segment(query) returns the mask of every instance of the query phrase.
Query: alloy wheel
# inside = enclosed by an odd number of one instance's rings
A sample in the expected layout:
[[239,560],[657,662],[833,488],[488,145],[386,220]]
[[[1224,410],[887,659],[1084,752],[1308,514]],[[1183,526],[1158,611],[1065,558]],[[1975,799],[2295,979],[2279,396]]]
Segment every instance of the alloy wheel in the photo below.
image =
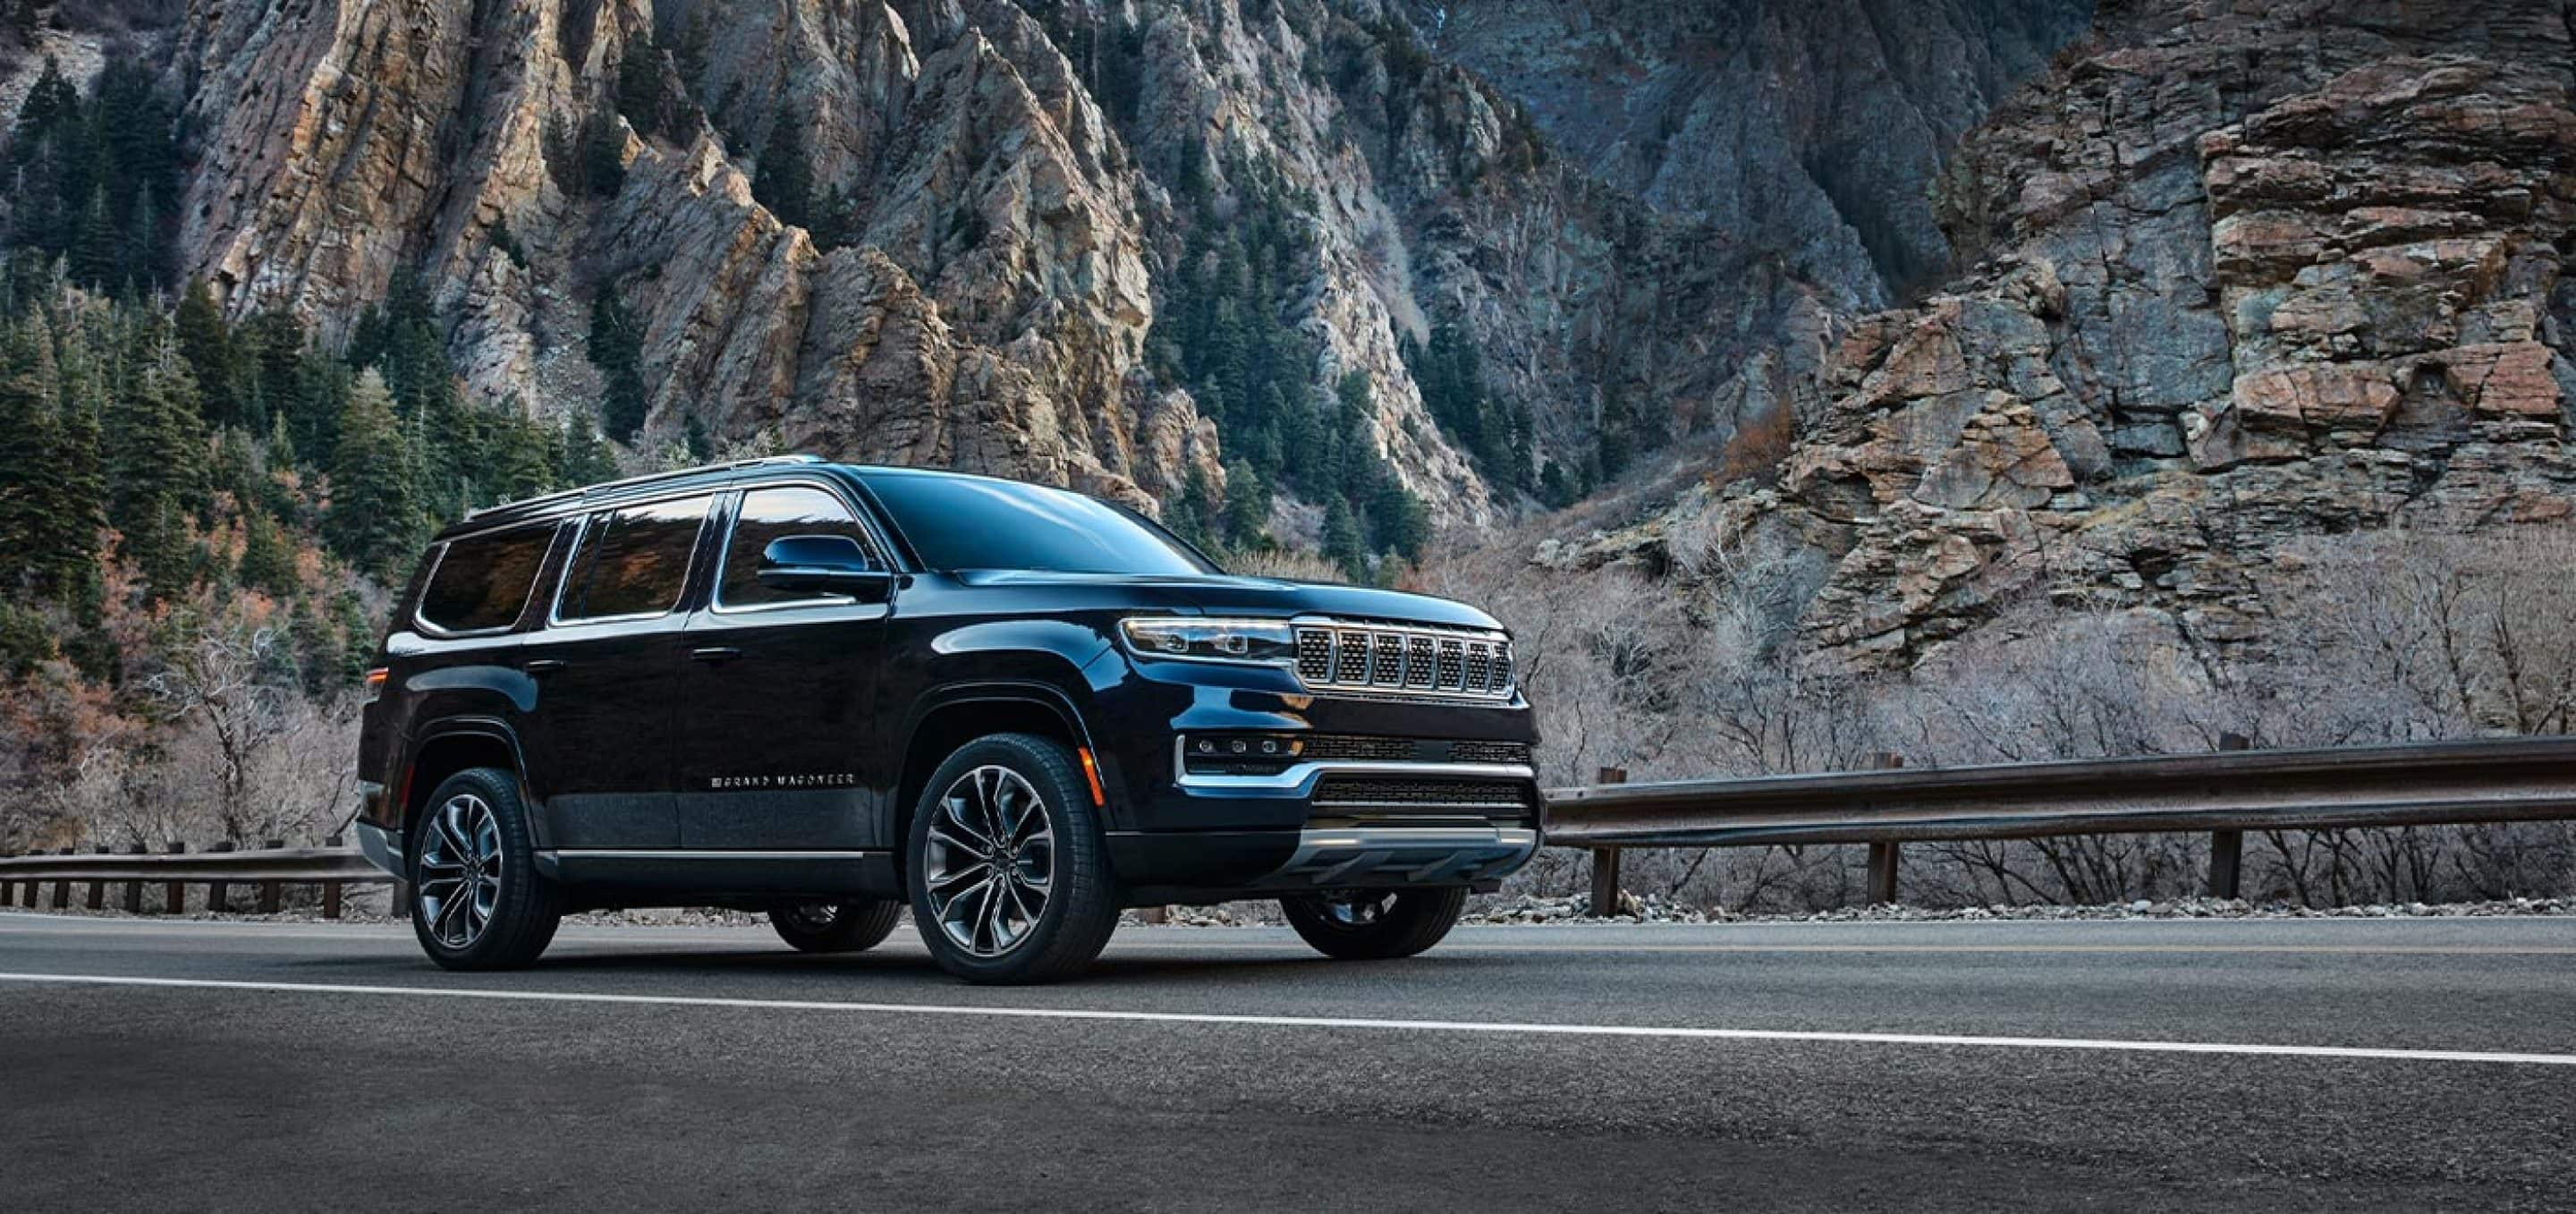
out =
[[432,937],[447,948],[460,950],[470,947],[491,923],[499,896],[504,862],[500,824],[491,806],[482,797],[463,792],[438,806],[422,836],[416,911]]
[[1324,894],[1320,900],[1325,919],[1338,928],[1357,929],[1375,925],[1391,910],[1395,894],[1355,891],[1344,891]]
[[962,774],[940,797],[927,832],[924,860],[925,881],[931,912],[949,941],[974,956],[990,958],[1007,954],[1029,936],[1043,915],[1051,892],[1055,865],[1054,836],[1043,799],[1030,781],[1008,767],[986,764]]

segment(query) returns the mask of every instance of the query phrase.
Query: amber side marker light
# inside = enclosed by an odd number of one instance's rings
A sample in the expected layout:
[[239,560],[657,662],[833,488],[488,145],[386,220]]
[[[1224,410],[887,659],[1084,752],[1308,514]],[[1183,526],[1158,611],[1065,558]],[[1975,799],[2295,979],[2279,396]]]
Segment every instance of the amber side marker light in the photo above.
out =
[[1092,798],[1096,807],[1105,807],[1106,799],[1104,790],[1093,753],[1089,747],[1079,747],[1077,752],[1082,768],[1087,780]]
[[362,703],[372,703],[378,699],[389,676],[389,668],[379,667],[368,670],[363,676],[362,695]]

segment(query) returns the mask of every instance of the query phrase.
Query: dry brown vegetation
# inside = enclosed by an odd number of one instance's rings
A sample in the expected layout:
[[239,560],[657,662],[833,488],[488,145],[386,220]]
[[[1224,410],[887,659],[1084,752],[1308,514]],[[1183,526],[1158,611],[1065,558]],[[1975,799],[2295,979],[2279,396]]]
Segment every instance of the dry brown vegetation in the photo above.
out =
[[[2567,732],[2576,701],[2576,535],[2554,525],[2473,536],[2386,533],[2312,539],[2282,554],[2262,590],[2273,617],[2261,642],[2221,647],[2197,640],[2162,610],[2076,611],[2040,599],[2021,604],[1901,673],[1858,675],[1819,670],[1798,657],[1796,618],[1826,570],[1816,553],[1764,550],[1730,535],[1676,534],[1663,580],[1620,568],[1556,572],[1527,563],[1525,545],[1506,543],[1452,557],[1424,571],[1425,587],[1486,605],[1515,632],[1529,691],[1543,721],[1542,776],[1550,784],[1588,782],[1608,766],[1642,779],[1860,769],[1891,753],[1913,764],[1966,764],[2208,751],[2230,732],[2268,748]],[[2549,825],[2278,833],[2248,839],[2244,889],[2248,899],[2309,905],[2558,895],[2576,887],[2576,829]],[[2205,876],[2205,837],[2163,834],[1909,848],[1905,900],[1936,905],[2116,901],[2196,895]],[[1812,847],[1637,854],[1627,867],[1631,889],[1734,910],[1815,910],[1850,902],[1861,888],[1857,849]],[[1573,893],[1585,870],[1580,855],[1554,853],[1520,880],[1541,893]]]

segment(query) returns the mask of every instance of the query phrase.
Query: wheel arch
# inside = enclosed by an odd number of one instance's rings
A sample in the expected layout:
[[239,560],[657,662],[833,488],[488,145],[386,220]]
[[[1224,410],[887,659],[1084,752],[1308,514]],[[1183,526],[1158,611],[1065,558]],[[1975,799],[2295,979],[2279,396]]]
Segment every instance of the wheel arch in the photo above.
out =
[[[400,816],[396,826],[406,841],[431,793],[444,781],[459,772],[478,767],[493,767],[510,772],[526,788],[526,766],[517,736],[504,724],[495,720],[461,719],[441,723],[414,742],[396,793]],[[541,814],[530,814],[531,827],[542,821]]]
[[[1006,681],[955,685],[923,698],[906,725],[889,812],[890,838],[900,865],[913,811],[932,773],[955,751],[974,739],[1000,733],[1029,733],[1051,738],[1081,753],[1094,753],[1087,725],[1071,697],[1058,687],[1033,681]],[[1095,783],[1094,799],[1106,808],[1105,789]]]

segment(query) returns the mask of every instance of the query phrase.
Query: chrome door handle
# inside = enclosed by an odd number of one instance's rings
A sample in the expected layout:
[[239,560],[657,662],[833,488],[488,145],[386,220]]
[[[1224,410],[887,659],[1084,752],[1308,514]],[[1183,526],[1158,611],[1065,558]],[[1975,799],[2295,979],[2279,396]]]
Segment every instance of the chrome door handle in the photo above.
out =
[[694,660],[712,663],[721,663],[733,660],[742,656],[741,650],[733,647],[716,646],[693,649],[689,656]]
[[525,673],[534,676],[557,672],[567,668],[568,662],[556,659],[536,659],[525,662],[522,668]]

